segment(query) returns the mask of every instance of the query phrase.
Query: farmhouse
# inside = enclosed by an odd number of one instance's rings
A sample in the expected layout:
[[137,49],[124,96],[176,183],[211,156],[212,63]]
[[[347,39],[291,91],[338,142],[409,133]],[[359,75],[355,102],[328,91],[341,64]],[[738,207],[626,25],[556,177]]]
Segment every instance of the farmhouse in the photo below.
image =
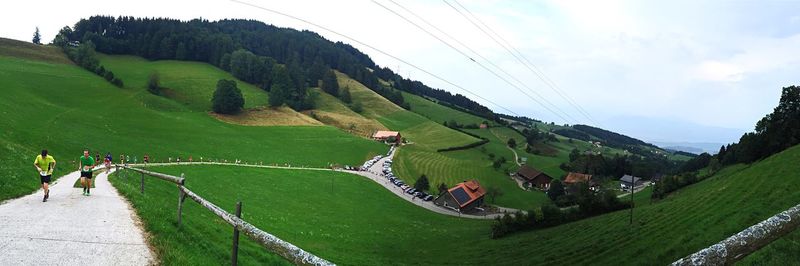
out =
[[402,138],[400,133],[396,131],[378,131],[373,134],[373,139],[383,141],[389,141],[393,140],[394,142],[399,144],[401,142],[401,138]]
[[542,190],[548,190],[552,178],[546,174],[534,168],[524,165],[515,173],[514,177],[523,182],[524,187],[528,188],[533,187],[538,188]]
[[629,175],[624,175],[620,180],[620,185],[622,190],[628,190],[632,187],[636,188],[640,187],[644,185],[644,183],[641,179],[641,178]]
[[580,182],[589,184],[592,179],[592,175],[579,173],[569,172],[567,176],[565,177],[564,182],[565,184],[570,185],[575,184]]
[[575,185],[579,183],[583,183],[588,185],[589,189],[593,191],[599,191],[601,185],[599,181],[592,179],[593,175],[579,173],[569,172],[564,179],[563,183],[569,187],[568,193],[574,192],[577,188]]
[[462,213],[467,213],[473,211],[476,207],[480,207],[483,203],[484,196],[486,193],[485,191],[476,180],[470,180],[458,184],[442,194],[434,200],[434,203],[439,206],[457,210]]

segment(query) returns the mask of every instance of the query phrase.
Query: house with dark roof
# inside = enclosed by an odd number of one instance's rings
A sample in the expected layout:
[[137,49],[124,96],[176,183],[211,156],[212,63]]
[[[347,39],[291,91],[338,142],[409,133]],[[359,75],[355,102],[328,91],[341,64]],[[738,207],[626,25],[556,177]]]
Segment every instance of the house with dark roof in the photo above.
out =
[[458,184],[442,194],[434,200],[434,204],[458,211],[462,213],[468,213],[483,205],[484,199],[486,192],[476,180],[470,180]]
[[631,187],[638,188],[645,185],[644,181],[641,178],[625,174],[621,179],[620,177],[620,185],[622,190],[629,190]]
[[523,186],[527,188],[534,187],[544,190],[548,190],[551,182],[553,178],[546,174],[538,170],[527,165],[523,165],[514,175],[514,177],[523,182]]

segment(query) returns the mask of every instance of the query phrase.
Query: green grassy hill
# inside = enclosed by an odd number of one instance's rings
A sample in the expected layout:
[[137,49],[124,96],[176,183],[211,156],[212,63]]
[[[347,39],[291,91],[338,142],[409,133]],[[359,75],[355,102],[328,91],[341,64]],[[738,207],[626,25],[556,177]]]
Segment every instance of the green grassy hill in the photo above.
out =
[[435,122],[441,123],[447,121],[455,121],[461,124],[472,124],[479,125],[485,121],[494,124],[486,119],[458,110],[451,108],[417,95],[411,94],[406,92],[402,92],[403,97],[405,100],[411,107],[411,111],[426,117]]
[[[317,88],[312,90],[318,95],[315,102],[316,106],[314,110],[303,112],[315,117],[320,121],[328,125],[334,126],[341,129],[356,135],[367,137],[371,137],[374,132],[380,130],[386,130],[388,129],[375,119],[367,118],[353,111],[341,101],[335,97],[328,94]],[[339,78],[346,78],[346,76],[342,76]]]
[[[4,130],[0,134],[0,173],[4,181],[0,183],[0,200],[25,195],[40,186],[35,180],[36,174],[30,164],[42,148],[48,149],[58,162],[56,176],[76,168],[72,162],[80,156],[82,148],[89,148],[93,154],[111,152],[116,159],[122,153],[140,157],[146,153],[157,162],[170,157],[199,157],[276,164],[305,165],[323,167],[330,163],[359,164],[373,155],[387,152],[384,145],[348,134],[334,127],[322,126],[300,126],[250,127],[223,123],[203,112],[197,112],[186,105],[168,98],[151,95],[144,90],[145,76],[128,74],[124,68],[116,69],[109,63],[107,67],[124,78],[129,87],[118,89],[98,76],[74,65],[65,63],[61,51],[19,42],[5,41],[0,50],[6,51],[7,42],[13,44],[14,49],[29,50],[33,52],[0,56],[0,89],[4,95],[0,99],[0,124]],[[185,89],[179,84],[189,84],[171,80],[172,75],[164,75],[161,80],[177,91]],[[180,70],[187,66],[174,62],[166,64]],[[42,61],[43,56],[54,60]]]
[[[160,74],[163,97],[148,97],[141,99],[144,105],[153,108],[169,111],[174,110],[204,112],[211,111],[211,99],[216,87],[217,81],[221,79],[235,80],[245,99],[245,109],[242,113],[235,115],[213,115],[220,120],[234,124],[260,126],[288,126],[323,125],[312,118],[285,107],[279,108],[266,108],[269,96],[267,92],[259,88],[235,78],[230,74],[206,63],[174,60],[148,61],[140,57],[132,56],[118,56],[100,55],[100,62],[126,82],[126,88],[142,91],[146,89],[148,76],[152,73]],[[171,100],[168,104],[163,103],[165,99]]]
[[[789,178],[800,166],[791,162],[800,161],[800,145],[750,166],[738,165],[726,168],[716,175],[679,191],[658,202],[650,202],[648,193],[637,193],[633,225],[629,225],[629,211],[620,211],[546,229],[520,233],[496,240],[489,239],[487,230],[492,221],[476,221],[438,215],[398,199],[376,184],[357,176],[342,173],[197,166],[161,167],[156,170],[174,174],[185,173],[189,179],[188,187],[231,211],[236,200],[244,201],[244,217],[260,227],[305,249],[342,265],[389,264],[447,264],[455,260],[467,265],[616,265],[622,262],[632,265],[663,265],[715,243],[796,204],[800,194],[800,179]],[[207,220],[211,215],[195,206],[186,209],[184,220],[187,232],[177,235],[172,222],[173,208],[161,208],[163,202],[174,201],[175,187],[166,182],[155,181],[148,183],[148,197],[138,195],[138,183],[116,178],[113,183],[131,198],[156,240],[167,255],[167,261],[181,263],[203,260],[225,262],[229,234],[227,225]],[[790,263],[797,260],[794,241],[799,233],[794,233],[744,260],[746,264],[767,261],[771,264]],[[265,192],[256,186],[242,188],[218,186],[215,177],[222,175],[247,184],[269,183],[272,189]],[[195,241],[206,237],[219,240],[219,244],[174,248],[178,241]],[[259,248],[249,242],[248,260],[264,262],[272,260],[255,251]],[[304,195],[302,200],[294,200],[296,195]]]

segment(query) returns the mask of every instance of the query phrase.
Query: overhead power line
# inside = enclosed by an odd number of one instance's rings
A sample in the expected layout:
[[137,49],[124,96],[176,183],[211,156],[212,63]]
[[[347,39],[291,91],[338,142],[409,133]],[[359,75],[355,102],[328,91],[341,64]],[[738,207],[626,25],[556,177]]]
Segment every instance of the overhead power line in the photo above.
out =
[[[499,74],[473,58],[458,48],[449,43],[438,36],[432,33],[423,27],[404,16],[393,10],[374,0],[371,1],[401,18],[407,22],[415,26],[424,32],[451,48],[482,68],[513,87],[523,94],[563,120],[567,123],[571,123],[569,120],[540,101],[524,91],[518,86]],[[531,92],[535,94],[544,101],[552,106],[574,121],[577,121],[561,110],[555,105],[550,102],[544,97],[528,87]],[[523,83],[509,74],[489,61],[489,63],[493,65],[501,71],[521,83]],[[395,4],[399,6],[396,2]]]
[[344,34],[326,27],[296,16],[243,1],[237,0],[231,0],[229,1],[248,6],[275,14],[299,21],[319,28],[369,48],[405,64],[441,81],[446,83],[470,94],[508,112],[517,116],[521,116],[521,115],[503,106],[481,96],[459,85],[409,62],[382,50]]
[[[541,80],[544,84],[556,93],[569,104],[573,106],[578,112],[590,121],[598,125],[600,125],[589,113],[562,91],[558,85],[554,82],[540,69],[515,48],[506,40],[495,31],[492,29],[465,7],[456,0],[451,0],[455,3],[470,15],[469,17],[446,0],[442,1],[449,6],[482,32],[513,56],[518,61]],[[484,27],[479,26],[473,19],[482,25]],[[501,43],[498,38],[505,42],[506,44]],[[493,33],[493,34],[487,32],[487,30]],[[485,31],[483,27],[487,28]]]

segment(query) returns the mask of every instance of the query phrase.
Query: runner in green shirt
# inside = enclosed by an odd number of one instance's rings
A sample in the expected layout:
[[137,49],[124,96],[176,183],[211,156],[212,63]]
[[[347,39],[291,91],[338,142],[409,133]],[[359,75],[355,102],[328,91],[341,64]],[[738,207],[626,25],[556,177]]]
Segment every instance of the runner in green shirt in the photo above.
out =
[[84,190],[83,195],[88,196],[90,195],[90,191],[92,179],[92,170],[96,165],[96,161],[89,154],[88,148],[83,152],[83,156],[80,157],[80,165],[79,169],[81,172],[81,184]]
[[44,193],[43,202],[46,202],[49,197],[49,184],[51,181],[51,177],[56,164],[55,160],[52,156],[48,155],[48,152],[45,148],[35,159],[34,164],[39,174],[42,188]]

